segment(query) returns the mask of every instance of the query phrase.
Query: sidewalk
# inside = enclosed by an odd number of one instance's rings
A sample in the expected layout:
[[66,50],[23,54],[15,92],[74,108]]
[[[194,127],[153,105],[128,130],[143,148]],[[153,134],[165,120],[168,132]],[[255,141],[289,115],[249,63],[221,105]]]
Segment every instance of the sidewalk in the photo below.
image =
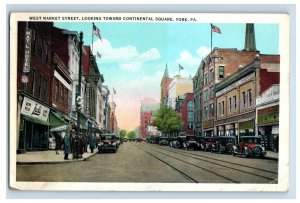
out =
[[278,160],[278,155],[280,154],[272,151],[267,151],[267,153],[265,157],[265,158],[270,159],[274,159]]
[[86,151],[82,156],[84,158],[78,159],[72,159],[72,154],[69,154],[69,160],[64,160],[64,152],[63,150],[59,151],[59,154],[56,154],[55,150],[42,151],[28,152],[27,152],[23,154],[17,154],[17,165],[28,164],[50,164],[67,163],[71,163],[81,161],[85,161],[87,160],[92,156],[99,152],[96,148],[93,153],[91,153],[89,148],[87,153]]

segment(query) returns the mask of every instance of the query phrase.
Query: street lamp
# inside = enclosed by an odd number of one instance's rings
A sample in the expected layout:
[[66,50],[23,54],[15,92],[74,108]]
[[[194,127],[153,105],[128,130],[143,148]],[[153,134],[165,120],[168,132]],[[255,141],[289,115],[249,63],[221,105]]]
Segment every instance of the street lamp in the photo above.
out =
[[82,38],[83,40],[83,34],[81,30],[80,34],[79,49],[79,74],[78,83],[78,87],[77,92],[78,90],[78,95],[76,99],[77,115],[77,130],[76,128],[77,135],[79,134],[80,130],[80,122],[82,103],[81,90],[81,86],[82,68],[82,47],[83,43]]

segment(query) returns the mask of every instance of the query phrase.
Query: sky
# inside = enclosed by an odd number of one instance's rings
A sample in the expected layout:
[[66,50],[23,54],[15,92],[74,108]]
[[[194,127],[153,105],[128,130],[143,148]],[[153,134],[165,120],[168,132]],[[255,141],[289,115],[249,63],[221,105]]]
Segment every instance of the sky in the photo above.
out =
[[[129,131],[134,129],[139,126],[139,121],[141,100],[146,97],[155,98],[158,102],[160,99],[160,83],[167,64],[170,77],[173,77],[179,74],[179,64],[185,68],[180,71],[181,76],[189,77],[194,76],[202,59],[211,51],[211,31],[209,23],[173,23],[115,22],[95,22],[95,24],[100,30],[102,41],[96,36],[92,34],[92,22],[56,22],[53,26],[73,31],[83,32],[83,37],[84,45],[88,45],[92,46],[94,55],[98,52],[102,55],[101,59],[97,58],[97,62],[100,73],[104,75],[104,85],[108,86],[112,93],[113,87],[117,93],[113,96],[113,100],[116,104],[116,114],[119,128]],[[241,51],[244,47],[246,24],[212,23],[221,29],[222,34],[213,33],[212,37],[213,47],[226,48],[236,48]],[[255,24],[256,48],[263,54],[279,54],[279,24]],[[109,100],[112,101],[112,95]]]

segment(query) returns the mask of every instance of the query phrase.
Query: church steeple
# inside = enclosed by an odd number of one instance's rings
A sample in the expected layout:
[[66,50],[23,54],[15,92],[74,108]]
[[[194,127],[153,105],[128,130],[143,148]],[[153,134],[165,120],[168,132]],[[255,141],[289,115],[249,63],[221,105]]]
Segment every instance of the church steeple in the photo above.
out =
[[244,50],[249,51],[256,51],[255,33],[254,28],[254,24],[252,23],[247,23],[246,25],[245,42]]
[[169,74],[167,64],[166,65],[166,66],[163,77],[162,78],[161,85],[162,83],[165,78],[169,78]]

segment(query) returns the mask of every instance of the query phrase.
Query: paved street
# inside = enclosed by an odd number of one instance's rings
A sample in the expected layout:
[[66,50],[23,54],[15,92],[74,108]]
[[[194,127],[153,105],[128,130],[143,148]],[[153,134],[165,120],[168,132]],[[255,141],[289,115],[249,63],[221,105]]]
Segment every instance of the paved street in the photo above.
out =
[[68,182],[134,182],[189,183],[268,183],[276,183],[278,175],[278,161],[270,159],[256,159],[237,157],[221,154],[214,154],[210,152],[192,151],[171,148],[167,146],[160,146],[153,144],[128,142],[121,145],[117,153],[110,153],[96,154],[85,161],[71,163],[51,164],[17,165],[17,181]]

